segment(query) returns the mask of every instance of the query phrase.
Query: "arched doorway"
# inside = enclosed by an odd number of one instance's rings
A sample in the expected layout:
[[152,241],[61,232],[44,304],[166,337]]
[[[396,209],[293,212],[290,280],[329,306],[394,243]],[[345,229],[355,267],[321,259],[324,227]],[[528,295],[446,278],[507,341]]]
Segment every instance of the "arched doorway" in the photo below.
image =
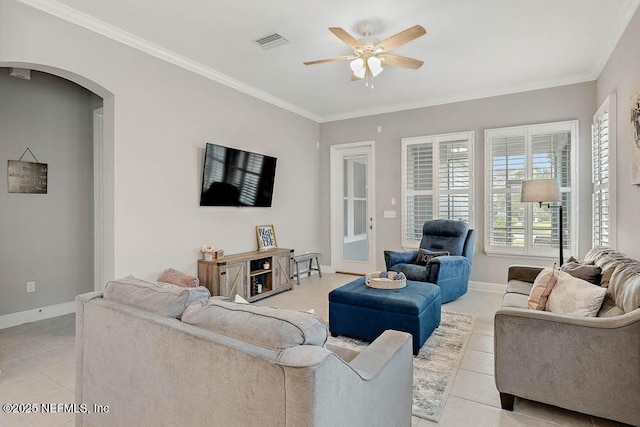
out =
[[94,120],[100,119],[101,135],[94,135],[94,279],[94,290],[102,290],[106,282],[113,278],[114,272],[114,115],[114,94],[106,88],[84,77],[69,71],[43,64],[16,62],[0,61],[0,67],[10,67],[21,68],[44,72],[68,80],[81,86],[99,96],[104,100],[100,112],[94,112]]

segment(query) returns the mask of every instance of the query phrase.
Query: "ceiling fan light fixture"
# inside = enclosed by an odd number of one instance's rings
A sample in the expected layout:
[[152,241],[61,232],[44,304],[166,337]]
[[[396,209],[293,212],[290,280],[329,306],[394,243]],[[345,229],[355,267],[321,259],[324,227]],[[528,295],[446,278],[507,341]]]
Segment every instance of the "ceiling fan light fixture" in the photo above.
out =
[[367,64],[369,69],[374,77],[378,76],[383,70],[382,66],[381,65],[381,60],[376,56],[372,56],[367,59]]
[[353,72],[354,75],[359,78],[364,78],[366,70],[365,64],[363,59],[362,58],[358,58],[350,62],[350,67]]

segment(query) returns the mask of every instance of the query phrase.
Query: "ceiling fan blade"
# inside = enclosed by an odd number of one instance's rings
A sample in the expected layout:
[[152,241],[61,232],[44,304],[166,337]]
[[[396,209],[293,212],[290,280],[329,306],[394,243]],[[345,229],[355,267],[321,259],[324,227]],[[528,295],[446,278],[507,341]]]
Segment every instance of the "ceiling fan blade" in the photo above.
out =
[[351,81],[356,81],[361,79],[361,78],[352,73],[351,76]]
[[384,52],[392,50],[404,45],[409,42],[426,34],[426,30],[420,25],[416,25],[392,36],[384,40],[376,45],[375,50],[377,52]]
[[319,60],[304,62],[304,65],[312,65],[331,62],[344,61],[355,59],[358,57],[354,55],[350,55],[352,56],[343,56],[330,58]]
[[348,46],[353,49],[358,48],[356,47],[361,47],[360,43],[351,35],[341,28],[337,27],[330,27],[329,30],[335,35],[339,38]]
[[381,54],[377,56],[382,62],[382,66],[395,66],[416,69],[420,68],[424,62],[416,59],[403,56],[396,55],[390,54]]

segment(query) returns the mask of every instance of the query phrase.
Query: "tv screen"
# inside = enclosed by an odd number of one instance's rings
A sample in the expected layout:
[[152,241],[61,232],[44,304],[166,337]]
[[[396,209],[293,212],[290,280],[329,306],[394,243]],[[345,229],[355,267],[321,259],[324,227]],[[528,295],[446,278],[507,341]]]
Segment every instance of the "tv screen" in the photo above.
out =
[[267,207],[271,206],[277,158],[260,154],[222,146],[207,142],[205,154],[200,206],[242,206]]

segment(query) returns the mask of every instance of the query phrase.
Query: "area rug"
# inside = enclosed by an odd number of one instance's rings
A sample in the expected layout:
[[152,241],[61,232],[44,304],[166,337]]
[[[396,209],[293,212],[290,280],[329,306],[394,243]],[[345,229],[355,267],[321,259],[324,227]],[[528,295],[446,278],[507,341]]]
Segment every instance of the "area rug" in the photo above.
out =
[[[473,331],[474,317],[470,315],[451,312],[441,311],[441,323],[428,339],[414,360],[413,367],[413,402],[412,409],[413,415],[431,421],[438,422],[450,391],[455,375],[460,364],[466,347]],[[340,336],[335,338],[329,337],[329,343],[360,351],[368,346],[368,342]]]

